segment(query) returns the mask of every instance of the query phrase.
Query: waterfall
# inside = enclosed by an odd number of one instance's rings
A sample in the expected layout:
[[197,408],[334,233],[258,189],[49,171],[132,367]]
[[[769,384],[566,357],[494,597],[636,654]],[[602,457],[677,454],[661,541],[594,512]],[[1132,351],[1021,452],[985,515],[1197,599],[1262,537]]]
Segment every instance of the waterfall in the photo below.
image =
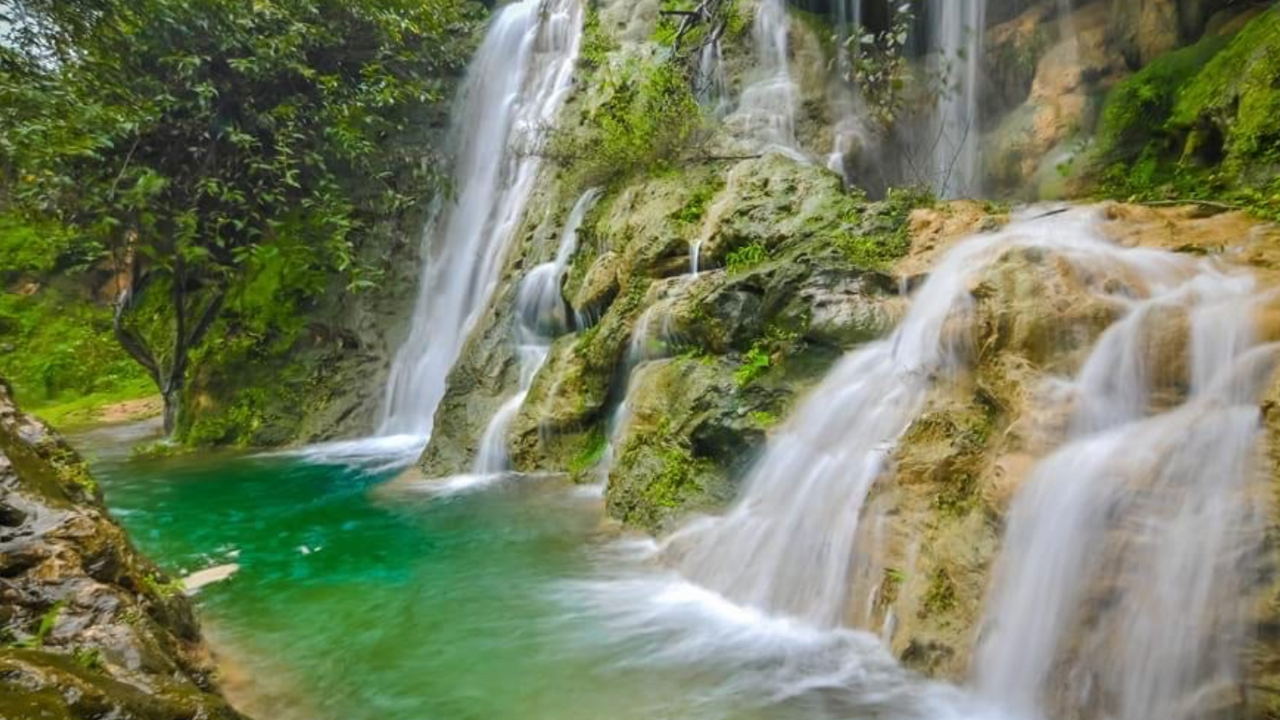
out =
[[[1256,430],[1256,408],[1241,403],[1256,401],[1256,379],[1262,371],[1245,338],[1251,315],[1239,302],[1251,292],[1248,279],[1216,272],[1208,262],[1160,251],[1120,248],[1101,236],[1092,210],[1075,210],[1064,214],[1016,221],[998,233],[977,236],[948,250],[916,293],[908,314],[890,337],[855,350],[842,359],[771,440],[747,478],[739,501],[724,516],[696,519],[666,540],[665,555],[684,577],[743,606],[829,628],[844,626],[857,600],[850,597],[855,539],[868,490],[885,472],[899,438],[922,409],[930,389],[968,367],[974,333],[974,301],[968,290],[986,266],[1012,248],[1042,248],[1074,266],[1090,291],[1110,302],[1129,302],[1124,289],[1106,281],[1120,273],[1151,293],[1127,317],[1140,317],[1146,304],[1184,303],[1194,309],[1195,354],[1214,367],[1192,372],[1203,397],[1161,422],[1184,429],[1179,436],[1136,419],[1132,436],[1107,436],[1082,460],[1048,460],[1051,475],[1061,476],[1060,495],[1035,504],[1045,515],[1016,510],[1007,551],[1016,559],[1008,578],[1041,578],[1034,593],[995,603],[996,633],[984,651],[985,666],[1005,668],[985,674],[993,693],[1023,685],[1010,677],[1036,676],[1032,639],[1048,633],[1057,602],[1069,602],[1073,571],[1056,563],[1054,553],[1090,558],[1086,534],[1043,535],[1063,526],[1070,498],[1082,498],[1081,521],[1099,522],[1097,510],[1124,488],[1085,490],[1081,478],[1097,477],[1099,482],[1132,475],[1122,463],[1148,462],[1162,470],[1164,487],[1186,487],[1191,492],[1181,510],[1164,495],[1145,500],[1166,515],[1160,542],[1173,543],[1175,532],[1218,512],[1196,502],[1227,503],[1233,481],[1205,471],[1215,461],[1238,478]],[[1086,397],[1109,403],[1110,424],[1123,423],[1147,402],[1121,395],[1138,391],[1117,378],[1140,376],[1129,335],[1151,326],[1124,320],[1099,339],[1096,357],[1081,370],[1079,427],[1099,427]],[[1192,593],[1199,586],[1188,566],[1201,562],[1227,564],[1232,556],[1211,559],[1230,544],[1225,536],[1177,559],[1152,557],[1153,589],[1163,582],[1170,593]],[[1152,653],[1164,652],[1190,663],[1199,655],[1171,653],[1172,638],[1152,632],[1142,638]],[[1243,515],[1224,512],[1205,533],[1223,532]],[[1172,670],[1147,683],[1158,690],[1167,689]],[[1112,378],[1096,378],[1098,367],[1111,368]],[[1186,532],[1179,550],[1199,535]],[[1149,667],[1146,660],[1128,660],[1136,667]],[[1129,631],[1148,634],[1134,621]],[[1028,550],[1033,540],[1044,553]],[[1037,672],[1050,671],[1046,659]],[[1134,522],[1156,519],[1139,515]]]
[[409,336],[395,354],[385,393],[379,434],[429,436],[434,413],[444,393],[447,376],[472,328],[487,305],[496,286],[507,249],[522,215],[540,166],[536,153],[528,152],[540,129],[552,123],[568,92],[581,39],[583,12],[579,0],[518,0],[499,10],[470,68],[453,121],[453,145],[458,148],[455,163],[456,200],[443,210],[425,234],[423,266]]
[[570,329],[566,304],[562,296],[563,276],[576,249],[578,232],[586,215],[602,193],[597,189],[589,189],[577,200],[566,221],[554,259],[536,266],[521,280],[516,299],[517,350],[520,369],[519,391],[503,404],[490,422],[482,438],[474,469],[477,475],[490,475],[504,472],[510,469],[507,437],[510,426],[528,393],[538,372],[546,361],[554,338]]
[[795,118],[800,90],[792,76],[789,59],[789,36],[791,25],[784,0],[762,0],[758,6],[753,26],[753,49],[755,60],[753,81],[743,90],[737,113],[745,125],[747,133],[766,150],[780,151],[802,160],[795,132]]
[[722,41],[718,32],[700,49],[696,83],[699,100],[703,106],[710,109],[712,114],[717,120],[721,120],[728,114],[730,107],[727,78],[723,64]]
[[[1069,442],[1039,463],[1015,499],[975,665],[978,689],[1023,717],[1099,715],[1117,720],[1184,719],[1212,716],[1240,685],[1238,664],[1247,632],[1248,596],[1240,592],[1252,571],[1249,558],[1266,529],[1257,489],[1260,419],[1257,403],[1276,365],[1276,347],[1258,345],[1253,336],[1256,295],[1250,278],[1222,274],[1208,265],[1185,261],[1182,280],[1140,302],[1100,340],[1077,378]],[[1154,376],[1163,358],[1150,356],[1152,333],[1167,332],[1170,316],[1189,321],[1189,397],[1163,413]],[[1063,677],[1062,665],[1075,669]]]
[[932,60],[932,70],[941,84],[932,125],[924,141],[927,152],[929,179],[938,195],[944,197],[975,197],[980,191],[980,113],[979,100],[986,11],[986,0],[929,0],[925,11],[928,19],[928,39]]
[[[855,96],[847,87],[837,84],[830,100],[834,114],[839,118],[832,130],[832,150],[827,157],[827,167],[841,175],[847,185],[854,180],[848,173],[847,158],[851,153],[861,148],[867,137]],[[852,71],[852,61],[859,48],[858,35],[866,31],[862,26],[862,0],[838,0],[835,4],[836,28],[836,67],[839,78],[847,78]]]
[[747,478],[742,498],[726,516],[698,520],[674,534],[668,542],[675,563],[688,578],[743,605],[829,627],[839,626],[844,614],[851,555],[862,503],[873,482],[884,471],[895,442],[922,406],[934,376],[947,375],[960,367],[968,351],[962,337],[948,331],[948,318],[967,313],[972,304],[967,281],[979,263],[1004,236],[990,236],[964,244],[942,261],[920,290],[910,312],[890,338],[869,344],[844,358],[774,438]]

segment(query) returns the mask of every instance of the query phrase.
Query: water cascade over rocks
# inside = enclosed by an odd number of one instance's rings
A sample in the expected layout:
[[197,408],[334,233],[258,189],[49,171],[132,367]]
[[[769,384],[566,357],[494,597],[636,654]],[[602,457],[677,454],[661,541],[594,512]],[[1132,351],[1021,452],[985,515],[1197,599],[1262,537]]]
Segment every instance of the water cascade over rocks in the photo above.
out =
[[[647,636],[685,633],[672,653],[711,654],[745,642],[746,627],[719,635],[697,627],[699,613],[723,616],[759,632],[761,648],[735,651],[780,653],[778,634],[828,633],[830,643],[853,642],[850,628],[866,618],[856,611],[855,542],[869,489],[887,474],[896,443],[923,409],[930,390],[961,378],[975,358],[976,304],[970,288],[988,266],[1011,252],[1034,252],[1067,264],[1089,293],[1119,309],[1119,318],[1100,336],[1076,378],[1054,400],[1069,416],[1064,443],[1040,462],[1014,502],[997,581],[990,590],[987,617],[974,663],[978,696],[962,703],[947,694],[928,694],[931,711],[972,717],[972,701],[1005,718],[1202,718],[1240,685],[1237,665],[1248,629],[1243,587],[1260,569],[1266,503],[1256,483],[1260,425],[1257,403],[1275,368],[1278,349],[1252,339],[1258,298],[1252,278],[1193,256],[1117,245],[1103,235],[1094,209],[1073,209],[1017,219],[1004,229],[963,241],[940,257],[894,334],[848,354],[775,435],[750,474],[737,504],[723,516],[695,519],[652,549],[674,574],[647,587],[630,579],[592,587],[601,612],[616,616],[619,631]],[[1184,399],[1151,353],[1153,332],[1175,330],[1185,317],[1188,351]],[[812,658],[817,684],[872,671]],[[776,680],[783,695],[794,691],[793,647]]]
[[447,377],[471,328],[488,303],[496,285],[504,257],[538,175],[541,159],[529,147],[537,144],[536,132],[552,122],[568,94],[581,41],[583,10],[579,0],[522,0],[505,5],[497,14],[472,65],[454,117],[456,201],[444,208],[427,232],[424,263],[409,336],[396,353],[386,389],[379,435],[430,435],[434,413],[444,393]]
[[[1154,257],[1125,266],[1149,289],[1146,296],[1133,299],[1131,311],[1102,337],[1073,385],[1069,441],[1037,466],[1015,501],[976,664],[979,689],[1022,717],[1071,716],[1090,710],[1118,720],[1160,717],[1175,720],[1212,716],[1240,687],[1239,662],[1248,630],[1249,599],[1239,590],[1261,571],[1256,554],[1265,530],[1266,476],[1257,465],[1261,427],[1258,400],[1275,369],[1277,348],[1254,341],[1256,297],[1251,278],[1221,274],[1205,262]],[[1148,351],[1153,335],[1178,316],[1189,324],[1189,397],[1169,408],[1157,381],[1163,370]]]
[[500,407],[484,433],[475,465],[475,472],[480,475],[490,475],[508,471],[510,463],[507,442],[507,433],[514,418],[524,401],[538,371],[546,361],[553,339],[571,328],[566,306],[561,296],[561,287],[564,274],[577,245],[577,234],[586,215],[600,195],[599,189],[589,189],[577,200],[563,228],[558,250],[553,260],[537,265],[522,278],[516,301],[517,347],[520,369],[519,391]]
[[743,125],[745,133],[764,150],[782,152],[800,160],[805,159],[798,146],[795,125],[800,92],[791,70],[789,56],[789,37],[791,22],[784,0],[762,0],[757,9],[752,31],[754,64],[752,80],[742,92],[735,120]]

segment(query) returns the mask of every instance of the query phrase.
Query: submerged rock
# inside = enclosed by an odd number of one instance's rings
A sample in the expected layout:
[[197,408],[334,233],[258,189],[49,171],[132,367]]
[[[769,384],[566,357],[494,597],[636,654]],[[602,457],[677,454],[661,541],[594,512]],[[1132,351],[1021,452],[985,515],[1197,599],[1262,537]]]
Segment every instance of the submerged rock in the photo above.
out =
[[0,384],[0,611],[0,717],[13,720],[118,718],[125,720],[243,720],[220,695],[214,679],[213,668],[190,605],[179,583],[171,580],[134,551],[123,530],[110,518],[84,463],[63,440],[39,422],[15,409],[7,390]]

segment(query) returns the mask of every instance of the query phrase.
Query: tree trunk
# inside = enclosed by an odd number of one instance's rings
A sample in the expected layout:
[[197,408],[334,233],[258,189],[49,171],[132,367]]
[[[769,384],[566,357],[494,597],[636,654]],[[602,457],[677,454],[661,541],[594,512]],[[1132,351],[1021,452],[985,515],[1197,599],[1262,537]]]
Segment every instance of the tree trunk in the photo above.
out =
[[163,404],[163,430],[166,437],[172,436],[181,413],[182,397],[184,389],[180,384],[172,384],[162,392]]

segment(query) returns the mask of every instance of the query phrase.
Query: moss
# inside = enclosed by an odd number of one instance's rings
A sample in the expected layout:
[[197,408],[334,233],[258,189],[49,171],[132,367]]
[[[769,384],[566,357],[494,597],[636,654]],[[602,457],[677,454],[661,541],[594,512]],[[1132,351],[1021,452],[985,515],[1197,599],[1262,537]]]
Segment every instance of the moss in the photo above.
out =
[[544,154],[562,170],[571,186],[578,188],[614,186],[634,176],[663,171],[676,165],[703,123],[702,111],[693,92],[688,70],[674,58],[628,56],[623,60],[599,69],[593,88],[598,94],[594,101],[582,104],[577,124],[569,121],[552,132]]
[[719,173],[712,173],[704,177],[703,181],[697,185],[676,217],[678,221],[687,225],[697,224],[703,219],[710,204],[715,195],[723,189],[725,184],[723,175]]
[[955,609],[957,602],[956,587],[946,569],[939,568],[931,575],[928,587],[923,599],[923,609],[930,614],[943,614]]
[[909,217],[914,209],[932,206],[937,200],[929,191],[919,188],[892,188],[885,201],[865,205],[858,201],[846,210],[842,227],[833,240],[850,263],[861,269],[882,270],[905,255],[910,250]]
[[1224,201],[1239,204],[1265,219],[1280,220],[1280,7],[1274,7],[1255,18],[1233,37],[1209,36],[1188,47],[1163,56],[1113,89],[1104,106],[1096,151],[1091,156],[1089,175],[1098,195],[1133,200],[1174,199]]
[[597,466],[604,457],[608,448],[609,440],[602,427],[595,427],[590,433],[582,450],[569,461],[568,468],[569,472],[575,476],[579,476]]
[[142,577],[142,583],[145,590],[152,595],[162,600],[169,600],[181,594],[184,590],[184,585],[181,579],[175,578],[166,580],[156,574],[147,574]]

